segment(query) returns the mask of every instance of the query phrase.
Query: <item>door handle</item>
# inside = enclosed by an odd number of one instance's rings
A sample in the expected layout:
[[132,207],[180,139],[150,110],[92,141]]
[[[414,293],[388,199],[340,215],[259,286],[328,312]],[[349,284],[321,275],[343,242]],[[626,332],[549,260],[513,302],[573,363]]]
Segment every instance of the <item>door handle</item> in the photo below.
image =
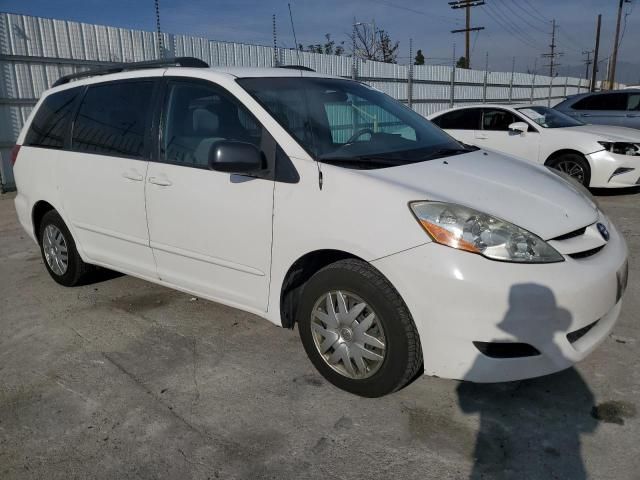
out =
[[634,117],[639,117],[640,115],[640,114],[627,114],[627,117],[636,118]]
[[148,182],[159,186],[171,186],[172,182],[165,177],[163,176],[161,177],[150,177],[148,178]]
[[143,176],[134,170],[132,170],[122,173],[122,177],[133,181],[141,181],[143,180]]
[[592,115],[587,113],[583,113],[581,114],[580,115],[580,116],[585,117],[589,117]]
[[483,134],[479,134],[474,138],[479,139],[486,139],[488,138],[487,135]]

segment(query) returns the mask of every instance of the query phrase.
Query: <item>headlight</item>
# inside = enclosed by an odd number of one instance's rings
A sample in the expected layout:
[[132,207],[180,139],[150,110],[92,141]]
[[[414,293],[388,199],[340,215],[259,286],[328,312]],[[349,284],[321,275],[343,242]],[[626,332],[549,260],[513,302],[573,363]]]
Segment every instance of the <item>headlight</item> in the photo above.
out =
[[623,142],[619,142],[599,141],[598,143],[604,147],[608,151],[615,154],[635,156],[640,156],[640,144],[636,143]]
[[536,235],[508,222],[470,208],[454,204],[424,201],[410,203],[410,207],[419,222],[430,237],[437,243],[461,250],[479,254],[494,260],[522,263],[548,263],[565,261],[563,256]]

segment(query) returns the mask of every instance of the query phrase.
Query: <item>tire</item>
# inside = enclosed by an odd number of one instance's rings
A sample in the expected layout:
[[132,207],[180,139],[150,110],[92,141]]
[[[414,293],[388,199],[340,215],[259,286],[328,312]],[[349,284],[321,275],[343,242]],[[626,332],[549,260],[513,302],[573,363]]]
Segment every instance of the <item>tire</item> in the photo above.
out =
[[[40,224],[38,236],[42,258],[46,268],[53,280],[62,285],[69,287],[78,285],[86,274],[93,268],[84,262],[79,255],[73,238],[66,225],[60,216],[55,210],[51,210],[44,215]],[[59,253],[58,258],[62,258],[62,264],[54,261],[55,253],[52,253],[49,247],[52,243]],[[62,268],[64,263],[65,252],[66,254],[66,268]]]
[[[570,176],[588,188],[590,183],[590,179],[591,173],[589,164],[585,158],[581,155],[576,153],[565,153],[555,158],[548,163],[549,166]],[[580,171],[583,173],[576,175],[575,173],[579,172]],[[574,174],[571,173],[573,170]]]
[[[354,259],[345,259],[328,265],[312,276],[305,285],[297,314],[299,333],[307,355],[318,371],[330,382],[339,388],[364,397],[378,397],[399,390],[413,379],[422,366],[422,353],[417,330],[406,305],[396,290],[382,274],[366,262]],[[338,324],[334,325],[337,319],[331,317],[327,295],[337,312]],[[345,351],[350,364],[351,372],[344,360]],[[346,300],[341,312],[340,295]]]

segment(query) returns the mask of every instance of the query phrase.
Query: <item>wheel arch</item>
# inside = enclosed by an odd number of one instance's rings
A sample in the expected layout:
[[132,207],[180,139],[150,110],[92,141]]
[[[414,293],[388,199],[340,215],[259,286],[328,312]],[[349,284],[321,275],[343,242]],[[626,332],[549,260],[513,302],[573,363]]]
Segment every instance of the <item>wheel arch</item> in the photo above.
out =
[[578,150],[569,148],[561,149],[555,151],[548,156],[544,163],[545,166],[549,166],[554,160],[564,155],[569,154],[575,154],[579,155],[586,161],[590,168],[592,168],[590,161],[584,153]]
[[32,209],[32,222],[35,236],[38,241],[40,241],[40,225],[45,214],[52,210],[59,212],[52,204],[44,200],[38,200],[34,205]]
[[330,264],[343,259],[351,258],[366,261],[358,256],[349,252],[335,249],[323,249],[309,252],[303,255],[293,262],[287,271],[282,282],[280,293],[280,314],[282,327],[292,329],[295,324],[295,313],[298,307],[305,283],[317,272],[321,269]]

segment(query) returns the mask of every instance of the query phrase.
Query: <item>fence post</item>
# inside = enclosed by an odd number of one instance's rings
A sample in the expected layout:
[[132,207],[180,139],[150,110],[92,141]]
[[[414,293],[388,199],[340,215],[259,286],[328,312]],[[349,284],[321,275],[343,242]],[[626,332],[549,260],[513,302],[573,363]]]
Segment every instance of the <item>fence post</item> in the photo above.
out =
[[356,61],[357,63],[356,50],[356,29],[357,25],[355,17],[354,17],[353,21],[352,44],[352,80],[356,80],[357,78],[357,68]]
[[531,88],[530,99],[530,103],[534,104],[535,95],[536,75],[535,71],[533,74],[533,77],[531,81]]
[[550,107],[551,105],[551,98],[552,94],[553,82],[554,76],[550,77],[549,86],[548,97],[547,102],[547,106]]
[[454,107],[455,97],[455,84],[456,68],[455,49],[455,45],[454,43],[453,50],[453,57],[451,74],[450,89],[450,107]]
[[514,73],[515,67],[515,57],[513,57],[512,61],[512,65],[511,76],[509,86],[509,99],[508,97],[509,102],[507,103],[512,104],[513,92]]
[[565,77],[564,93],[563,97],[566,99],[567,98],[567,94],[568,86],[569,77]]
[[407,84],[408,107],[412,109],[412,98],[413,76],[413,66],[414,62],[413,59],[412,44],[412,40],[410,37],[409,42],[409,64]]
[[486,53],[485,62],[484,78],[483,83],[483,94],[482,103],[486,103],[487,97],[487,92],[488,72],[488,52]]

